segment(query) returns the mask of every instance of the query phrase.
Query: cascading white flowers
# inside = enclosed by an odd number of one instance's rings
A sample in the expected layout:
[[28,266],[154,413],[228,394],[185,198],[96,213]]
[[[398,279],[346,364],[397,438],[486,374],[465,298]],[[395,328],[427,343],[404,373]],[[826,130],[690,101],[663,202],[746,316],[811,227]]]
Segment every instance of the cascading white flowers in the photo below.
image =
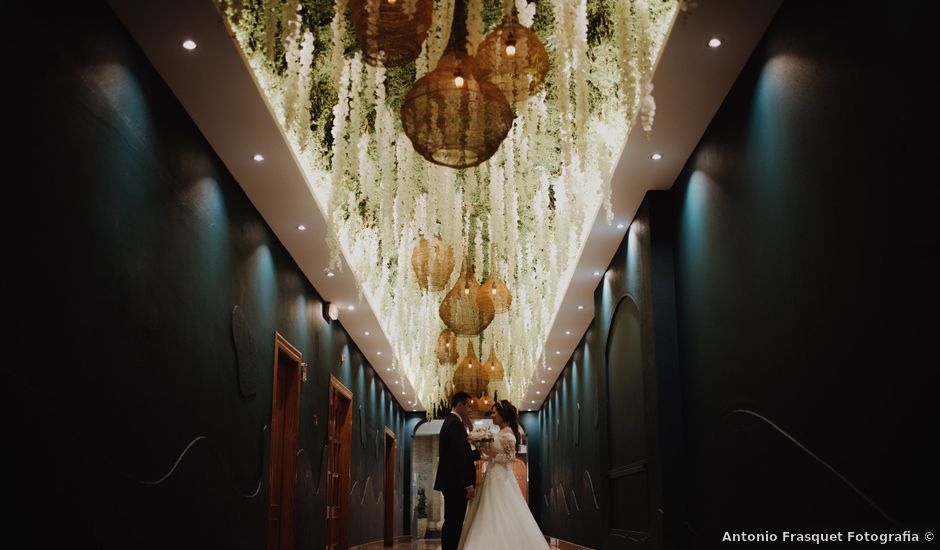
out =
[[[331,267],[336,267],[342,253],[354,273],[362,297],[369,302],[394,350],[394,364],[403,371],[431,415],[445,394],[444,383],[453,375],[453,366],[439,365],[434,351],[442,325],[437,309],[445,293],[420,290],[411,266],[411,252],[420,237],[438,235],[454,248],[457,265],[446,288],[453,286],[465,251],[471,256],[478,279],[488,276],[491,264],[513,293],[513,306],[472,343],[483,361],[492,346],[505,366],[505,381],[497,385],[501,394],[518,403],[524,397],[536,371],[542,367],[546,339],[589,232],[601,207],[611,222],[610,176],[635,120],[649,133],[656,108],[652,96],[652,72],[678,10],[679,1],[617,0],[554,0],[537,4],[519,0],[469,0],[468,42],[472,49],[482,40],[486,10],[502,15],[514,2],[520,23],[536,29],[542,9],[543,40],[554,63],[544,90],[516,108],[515,124],[496,155],[478,167],[457,171],[428,163],[415,153],[402,131],[388,88],[391,71],[366,65],[360,53],[348,49],[347,0],[338,0],[322,28],[310,28],[299,1],[262,3],[261,13],[247,14],[241,2],[220,6],[297,156],[330,229]],[[417,78],[434,68],[447,43],[455,0],[435,0],[430,31],[412,70]],[[306,72],[320,71],[334,93],[326,144],[310,128],[316,120],[304,106],[314,101],[315,82]],[[610,36],[590,35],[589,17],[597,7],[604,8]],[[468,339],[460,337],[459,348],[464,354]],[[276,52],[283,51],[284,63],[279,65]]]

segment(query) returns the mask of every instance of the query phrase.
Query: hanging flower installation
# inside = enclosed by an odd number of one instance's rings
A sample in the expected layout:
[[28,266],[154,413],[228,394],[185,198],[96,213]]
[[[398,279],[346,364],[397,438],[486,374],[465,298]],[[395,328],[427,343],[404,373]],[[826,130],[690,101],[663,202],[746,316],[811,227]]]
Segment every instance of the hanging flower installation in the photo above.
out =
[[[514,104],[515,116],[504,140],[489,159],[475,167],[456,171],[427,161],[413,147],[398,115],[415,82],[439,67],[449,40],[455,7],[454,0],[433,0],[429,27],[416,60],[398,66],[376,65],[349,22],[347,0],[312,2],[293,1],[220,2],[221,9],[304,172],[330,230],[331,266],[345,257],[393,347],[395,358],[431,415],[452,388],[455,367],[437,356],[442,289],[452,288],[460,274],[451,272],[440,286],[417,274],[411,258],[422,239],[467,252],[486,285],[498,279],[512,291],[511,309],[494,317],[480,336],[482,350],[495,345],[505,368],[499,396],[520,402],[541,362],[545,342],[590,228],[602,209],[611,222],[610,178],[633,123],[651,131],[655,109],[652,92],[652,73],[679,8],[676,0],[541,0],[537,4],[524,1],[468,0],[463,41],[468,57],[487,47],[482,42],[516,8],[518,24],[536,35],[551,62],[542,84],[528,100]],[[362,0],[374,20],[378,0]],[[403,6],[419,6],[421,0],[395,0]],[[437,253],[424,266],[438,265]],[[516,56],[522,52],[516,37]]]

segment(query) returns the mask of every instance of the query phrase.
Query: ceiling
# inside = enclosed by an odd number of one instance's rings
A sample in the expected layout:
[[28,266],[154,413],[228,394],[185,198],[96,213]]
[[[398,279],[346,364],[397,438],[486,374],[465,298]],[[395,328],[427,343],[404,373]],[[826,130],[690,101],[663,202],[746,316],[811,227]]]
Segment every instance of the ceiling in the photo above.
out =
[[[158,3],[129,0],[113,0],[109,3],[300,268],[324,299],[339,306],[339,320],[404,408],[423,411],[406,377],[392,367],[392,348],[368,302],[360,301],[356,282],[347,264],[338,272],[326,271],[329,255],[326,239],[327,225],[297,160],[239,47],[229,35],[212,0],[170,0]],[[539,408],[594,317],[593,294],[647,190],[670,188],[778,8],[782,0],[709,0],[678,16],[654,74],[656,117],[651,139],[635,124],[611,179],[614,225],[608,225],[602,208],[588,238],[545,344],[545,369],[538,369],[520,410]],[[189,38],[198,44],[191,52],[181,46]],[[720,38],[722,45],[714,49],[707,44],[711,38]],[[663,156],[657,160],[650,158],[655,152]],[[255,155],[263,155],[263,161],[254,160]]]

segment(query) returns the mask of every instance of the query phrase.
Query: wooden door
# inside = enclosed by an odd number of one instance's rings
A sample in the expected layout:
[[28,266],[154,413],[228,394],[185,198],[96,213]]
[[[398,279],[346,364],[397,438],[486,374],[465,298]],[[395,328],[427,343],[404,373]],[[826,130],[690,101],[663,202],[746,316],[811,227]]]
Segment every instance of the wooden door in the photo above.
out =
[[392,546],[394,543],[394,515],[395,491],[395,453],[397,445],[394,432],[385,427],[385,465],[384,488],[384,542],[385,546]]
[[271,426],[271,444],[269,478],[268,550],[292,550],[294,545],[294,490],[296,475],[296,452],[298,431],[301,365],[302,357],[299,351],[290,344],[281,335],[275,334],[275,341]]
[[348,546],[349,491],[351,451],[352,419],[352,392],[331,375],[329,403],[328,466],[327,474],[326,541],[326,550],[345,550]]

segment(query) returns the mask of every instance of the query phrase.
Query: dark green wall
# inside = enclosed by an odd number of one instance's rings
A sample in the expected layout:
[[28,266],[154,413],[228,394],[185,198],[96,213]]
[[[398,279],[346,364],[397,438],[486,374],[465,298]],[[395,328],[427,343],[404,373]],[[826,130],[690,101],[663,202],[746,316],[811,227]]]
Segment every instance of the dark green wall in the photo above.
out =
[[[680,451],[681,436],[675,332],[674,275],[672,263],[672,211],[667,192],[648,194],[594,293],[595,318],[540,411],[542,438],[543,525],[547,534],[593,548],[656,547],[678,530],[681,506],[678,483],[681,478]],[[630,475],[612,475],[611,470],[630,465]],[[635,331],[629,334],[631,324],[622,320],[633,315]]]
[[[547,533],[591,547],[713,547],[725,532],[803,530],[935,531],[938,455],[929,439],[935,430],[936,346],[940,194],[933,168],[937,118],[928,53],[937,9],[933,3],[912,3],[903,9],[875,10],[835,3],[788,1],[780,10],[671,191],[649,193],[595,294],[595,319],[539,414],[543,437],[543,485],[550,499],[541,516]],[[586,509],[580,477],[588,470],[599,487],[615,454],[645,456],[646,484],[631,485],[618,505],[613,482],[598,490],[600,510]],[[627,293],[635,303],[636,331],[610,332],[619,298]],[[645,541],[607,536],[617,521],[650,527]],[[597,391],[601,407],[596,430],[588,407]],[[614,337],[618,358],[604,357],[609,333]],[[609,412],[630,409],[630,418],[609,418]],[[608,384],[619,375],[631,388]]]
[[[388,426],[398,435],[396,534],[404,532],[402,481],[410,471],[405,459],[405,415],[338,322],[325,322],[321,300],[114,15],[102,2],[53,9],[15,8],[9,18],[13,42],[24,45],[13,59],[14,99],[6,104],[14,123],[6,130],[16,143],[8,158],[8,183],[24,192],[6,207],[23,216],[22,224],[8,231],[11,296],[15,298],[14,341],[28,359],[4,363],[5,407],[13,428],[8,441],[21,465],[14,469],[19,508],[12,523],[43,544],[60,539],[135,548],[262,548],[265,544],[268,490],[268,447],[275,331],[299,348],[310,367],[308,382],[302,385],[297,469],[297,548],[323,548],[326,486],[324,462],[329,377],[335,375],[354,392],[350,543],[355,544],[382,538],[383,427]],[[245,398],[240,391],[232,327],[233,307],[240,306],[255,344],[247,362],[255,368],[256,394]]]
[[[676,250],[678,307],[690,521],[699,541],[713,541],[722,530],[797,528],[915,528],[936,520],[937,452],[929,449],[924,436],[936,431],[935,370],[938,299],[938,192],[935,173],[936,114],[931,49],[937,12],[936,3],[910,3],[899,9],[873,9],[826,2],[788,2],[781,9],[672,190],[678,215]],[[857,487],[884,514],[767,422],[775,424]]]
[[529,470],[528,474],[529,506],[537,522],[540,522],[541,504],[543,493],[541,487],[541,470],[542,466],[541,453],[541,435],[538,412],[520,412],[519,418],[521,427],[525,432],[527,437],[526,458]]

